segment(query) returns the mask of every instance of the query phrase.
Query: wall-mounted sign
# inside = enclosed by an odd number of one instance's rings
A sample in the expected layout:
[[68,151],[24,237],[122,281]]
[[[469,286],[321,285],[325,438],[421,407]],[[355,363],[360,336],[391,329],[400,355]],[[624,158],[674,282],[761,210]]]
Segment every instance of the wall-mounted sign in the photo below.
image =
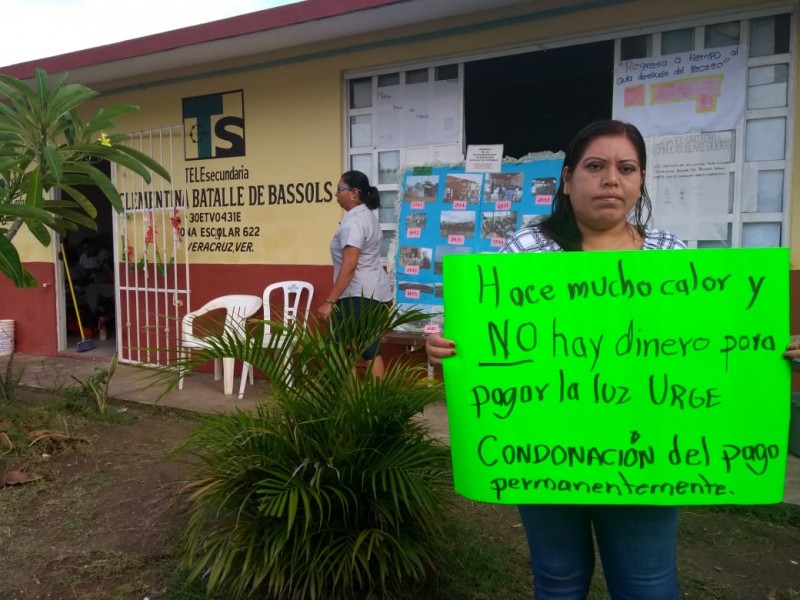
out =
[[474,173],[497,173],[501,172],[503,149],[503,144],[495,145],[468,145],[466,159],[466,171]]
[[243,89],[213,94],[183,98],[182,103],[182,111],[184,130],[184,151],[186,160],[204,160],[245,156],[245,127]]

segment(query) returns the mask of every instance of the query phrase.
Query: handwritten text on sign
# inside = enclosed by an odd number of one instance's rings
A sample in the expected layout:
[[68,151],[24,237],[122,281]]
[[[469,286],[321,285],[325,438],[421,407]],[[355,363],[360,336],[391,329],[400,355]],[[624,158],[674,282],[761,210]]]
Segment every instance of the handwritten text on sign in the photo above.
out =
[[456,340],[458,355],[444,361],[444,367],[456,491],[471,499],[499,503],[696,504],[774,503],[782,501],[788,432],[789,368],[781,354],[788,340],[788,249],[709,250],[482,255],[449,255],[444,258],[444,286],[461,292],[445,298],[445,337]]

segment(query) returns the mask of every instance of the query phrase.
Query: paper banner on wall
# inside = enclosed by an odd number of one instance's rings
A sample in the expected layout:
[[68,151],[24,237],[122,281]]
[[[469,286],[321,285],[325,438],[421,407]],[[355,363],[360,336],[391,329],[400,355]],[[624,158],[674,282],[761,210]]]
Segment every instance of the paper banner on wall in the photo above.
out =
[[659,228],[669,230],[684,240],[728,240],[728,217],[731,194],[731,177],[735,154],[735,138],[732,131],[716,132],[653,137],[646,139],[648,159],[646,174],[646,183],[652,203],[654,224]]
[[788,339],[788,248],[671,251],[473,255],[445,257],[444,285],[459,292],[445,297],[445,337],[456,340],[458,355],[443,361],[456,492],[474,500],[506,504],[539,503],[688,505],[697,504],[754,504],[782,502],[788,435],[790,368],[782,353]]
[[459,84],[457,80],[438,80],[432,82],[409,85],[386,86],[378,88],[375,103],[376,116],[375,121],[374,144],[377,149],[392,149],[457,143],[460,135],[460,105]]
[[645,136],[686,133],[693,131],[718,131],[736,129],[744,119],[746,84],[746,48],[739,46],[726,47],[621,61],[615,66],[613,104],[614,118],[635,124]]
[[[400,305],[414,306],[434,315],[441,315],[443,302],[442,261],[446,255],[498,251],[507,237],[520,228],[535,223],[550,213],[563,158],[558,154],[545,159],[516,163],[504,163],[500,173],[468,173],[463,166],[419,167],[407,170],[403,178],[398,225],[398,241],[395,259],[395,278],[396,302]],[[418,333],[441,330],[441,317],[433,317],[423,322],[403,325],[403,330]]]

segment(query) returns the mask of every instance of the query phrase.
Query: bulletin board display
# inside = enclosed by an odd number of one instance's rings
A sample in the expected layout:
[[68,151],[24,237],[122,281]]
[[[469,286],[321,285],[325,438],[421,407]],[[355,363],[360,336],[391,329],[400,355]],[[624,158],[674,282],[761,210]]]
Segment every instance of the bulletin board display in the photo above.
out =
[[537,223],[550,213],[563,162],[561,157],[504,163],[499,173],[466,173],[464,164],[453,166],[427,166],[410,168],[403,173],[399,210],[397,246],[395,258],[395,301],[401,307],[414,307],[430,314],[431,318],[402,326],[403,331],[422,333],[441,331],[444,293],[442,264],[444,255],[498,252],[507,237],[519,229]]

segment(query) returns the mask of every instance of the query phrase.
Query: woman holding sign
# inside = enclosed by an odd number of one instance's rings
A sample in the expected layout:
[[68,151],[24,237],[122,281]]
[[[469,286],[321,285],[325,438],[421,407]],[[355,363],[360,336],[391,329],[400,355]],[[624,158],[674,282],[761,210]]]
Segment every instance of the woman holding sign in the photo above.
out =
[[[387,275],[380,261],[380,251],[382,235],[377,220],[371,211],[380,207],[380,196],[376,187],[371,186],[367,176],[359,171],[350,171],[343,173],[337,185],[336,200],[346,212],[330,244],[331,255],[334,268],[334,283],[324,302],[318,309],[318,314],[326,319],[334,315],[331,326],[333,333],[350,319],[356,319],[372,305],[392,301],[392,292]],[[372,375],[382,377],[385,370],[378,339],[361,356],[369,365]]]
[[[602,561],[607,585],[613,600],[677,600],[679,596],[676,568],[677,507],[667,506],[584,505],[520,505],[519,509],[529,545],[536,600],[583,600],[587,596],[594,568],[593,529]],[[641,134],[634,125],[607,119],[590,124],[577,133],[566,150],[559,186],[554,197],[552,215],[540,223],[525,227],[508,238],[501,253],[579,251],[681,249],[685,244],[669,232],[649,228],[651,204],[645,186],[646,148]],[[430,361],[435,364],[455,353],[455,342],[436,334],[428,337],[427,350]]]
[[793,371],[800,371],[800,336],[796,336],[788,346],[786,351],[783,356],[791,361]]

